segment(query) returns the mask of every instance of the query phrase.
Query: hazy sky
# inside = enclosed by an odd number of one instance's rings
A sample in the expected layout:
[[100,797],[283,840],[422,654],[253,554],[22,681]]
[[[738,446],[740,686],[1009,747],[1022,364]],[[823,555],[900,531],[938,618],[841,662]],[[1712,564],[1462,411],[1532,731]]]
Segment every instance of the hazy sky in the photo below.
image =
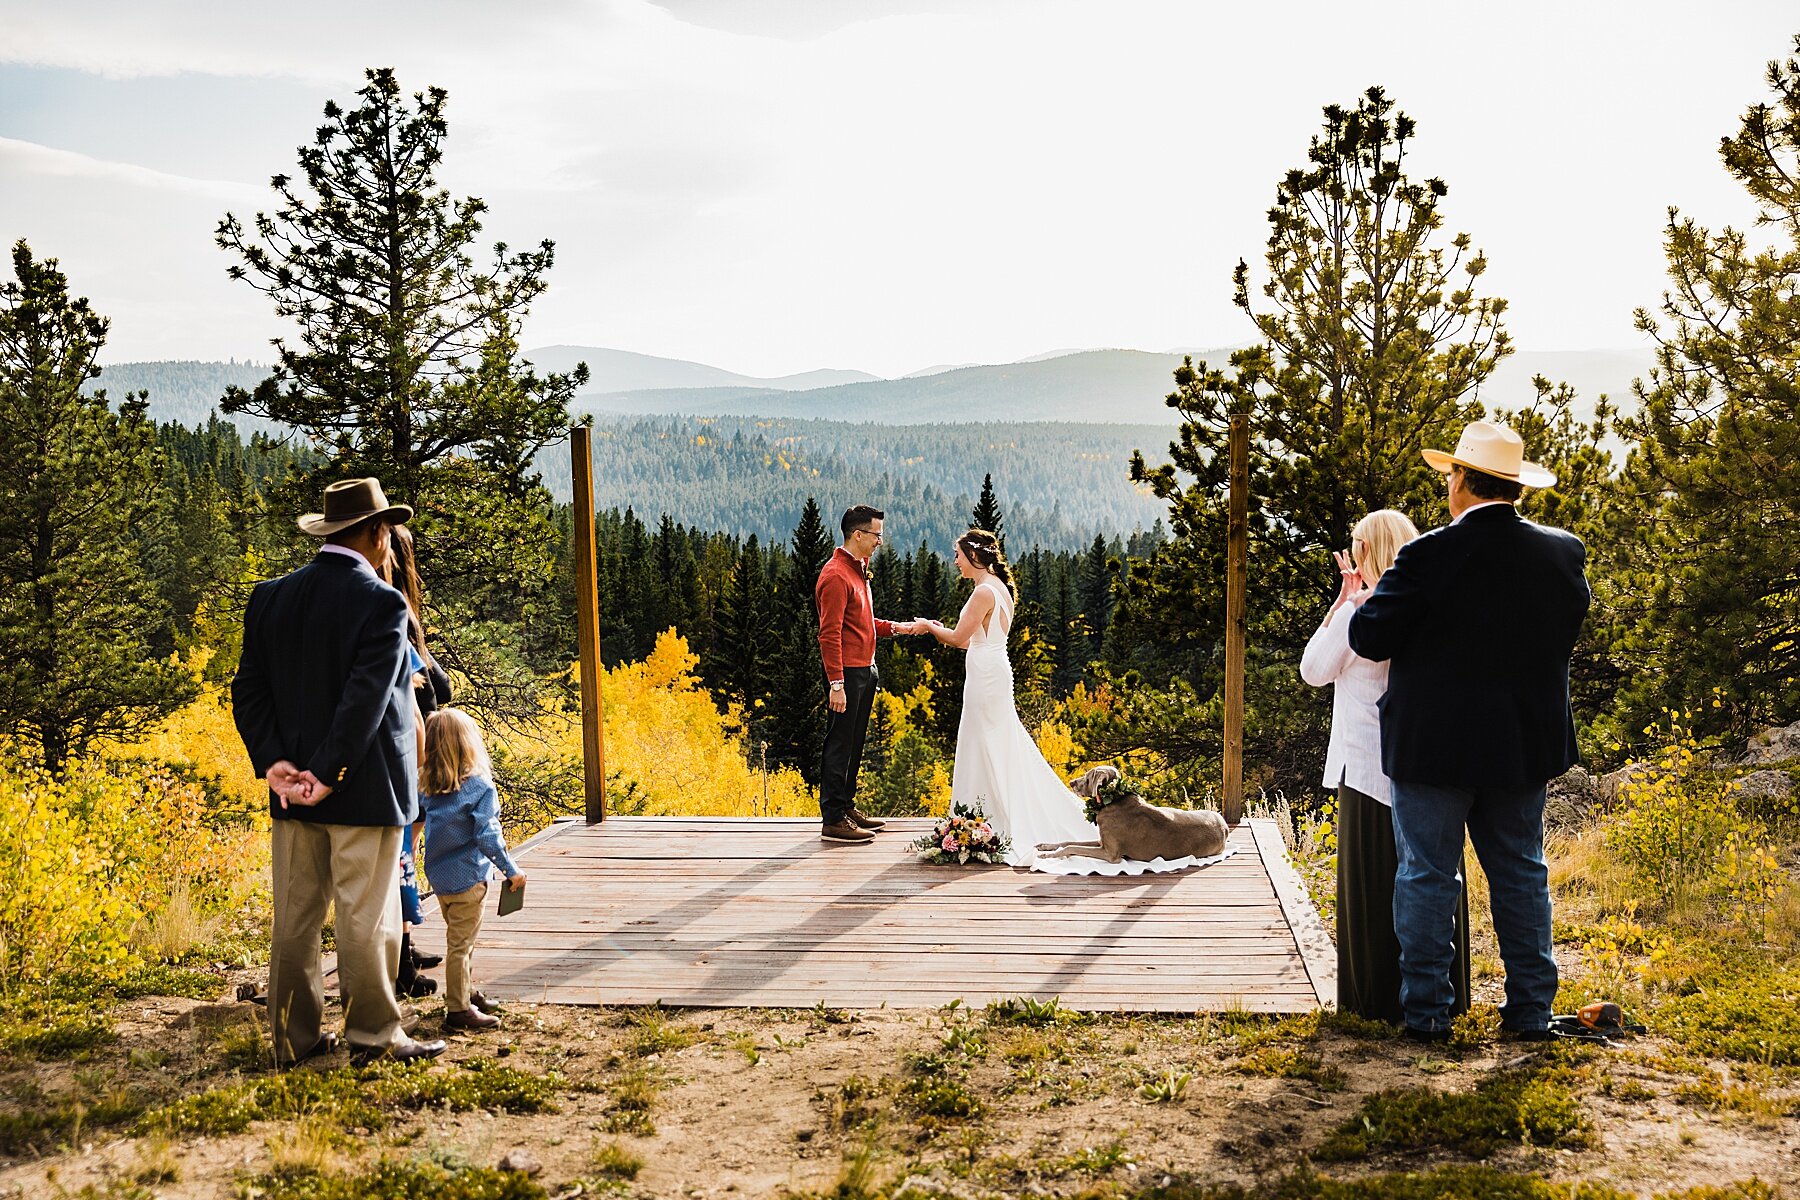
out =
[[762,376],[835,366],[893,375],[941,363],[1008,361],[1060,347],[1211,347],[1249,340],[1248,324],[1230,304],[1229,270],[1240,256],[1259,264],[1275,180],[1302,161],[1321,109],[1379,82],[1418,123],[1412,171],[1448,181],[1447,222],[1489,253],[1488,289],[1511,300],[1509,326],[1522,347],[1557,349],[1634,346],[1631,309],[1657,300],[1663,285],[1660,233],[1670,204],[1710,224],[1744,220],[1747,204],[1720,169],[1715,148],[1748,104],[1764,99],[1763,63],[1790,52],[1800,17],[1792,2],[1240,3],[1019,0],[421,0],[285,5],[159,0],[0,0],[0,236],[61,260],[75,287],[114,321],[107,359],[266,357],[277,326],[263,296],[228,280],[211,232],[221,214],[270,207],[269,175],[290,171],[327,98],[349,101],[366,66],[392,65],[409,91],[439,84],[451,92],[445,183],[490,203],[489,235],[519,244],[554,238],[559,262],[525,332],[525,344],[587,343],[694,360]]

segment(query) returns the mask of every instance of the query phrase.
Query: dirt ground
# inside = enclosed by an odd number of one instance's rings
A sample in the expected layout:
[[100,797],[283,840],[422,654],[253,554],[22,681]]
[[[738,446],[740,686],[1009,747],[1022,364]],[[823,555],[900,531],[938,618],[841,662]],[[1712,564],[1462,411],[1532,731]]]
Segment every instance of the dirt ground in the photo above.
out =
[[[383,1155],[487,1167],[522,1149],[542,1167],[536,1177],[553,1195],[766,1196],[831,1192],[862,1157],[860,1180],[887,1187],[911,1177],[948,1195],[1066,1195],[1108,1186],[1127,1194],[1169,1178],[1251,1182],[1292,1169],[1377,1090],[1421,1085],[1461,1092],[1500,1072],[1533,1069],[1556,1049],[1488,1039],[1455,1051],[1354,1035],[1314,1020],[1218,1016],[1073,1020],[1052,1013],[1020,1025],[979,1011],[637,1010],[509,1005],[502,1031],[458,1038],[430,1072],[455,1072],[483,1057],[556,1080],[555,1113],[404,1111],[382,1130],[308,1130],[306,1122],[263,1122],[232,1136],[129,1137],[129,1124],[77,1131],[72,1143],[0,1162],[0,1197],[96,1196],[239,1197],[244,1181],[284,1164],[350,1171]],[[1695,1066],[1675,1064],[1655,1038],[1573,1055],[1588,1148],[1501,1147],[1483,1162],[1556,1180],[1600,1180],[1640,1194],[1753,1178],[1800,1188],[1800,1122],[1782,1115],[1708,1110],[1676,1096]],[[166,1099],[260,1075],[226,1066],[232,1050],[254,1040],[257,1009],[245,1003],[152,999],[121,1004],[112,1017],[120,1039],[77,1062],[0,1063],[0,1109],[15,1113],[52,1098],[136,1087]],[[1476,1161],[1466,1153],[1428,1146],[1360,1161],[1318,1164],[1321,1173],[1342,1178]],[[433,1036],[438,1008],[426,1002],[420,1036]],[[327,1072],[345,1067],[341,1052],[316,1064]],[[641,1159],[634,1179],[616,1163]]]

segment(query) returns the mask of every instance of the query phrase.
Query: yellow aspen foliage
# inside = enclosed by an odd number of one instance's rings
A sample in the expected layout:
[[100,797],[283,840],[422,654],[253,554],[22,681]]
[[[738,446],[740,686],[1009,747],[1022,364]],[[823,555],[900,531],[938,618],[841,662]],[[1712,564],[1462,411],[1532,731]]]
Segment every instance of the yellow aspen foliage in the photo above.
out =
[[208,681],[208,668],[214,652],[201,646],[188,654],[187,665],[201,686],[198,698],[169,716],[137,741],[108,746],[104,752],[109,759],[144,760],[187,768],[218,791],[234,810],[249,814],[265,814],[269,795],[263,781],[256,775],[235,726],[225,684]]
[[1069,725],[1053,718],[1044,721],[1036,732],[1036,743],[1045,760],[1065,779],[1086,771],[1089,765],[1082,758],[1081,749],[1076,743]]
[[60,971],[75,971],[101,978],[117,975],[139,962],[135,947],[140,933],[174,902],[213,912],[237,902],[244,882],[266,861],[266,838],[254,828],[218,821],[203,787],[158,768],[88,759],[71,760],[61,778],[17,760],[8,747],[0,747],[0,875],[7,883],[0,891],[0,988],[36,981]]
[[[672,629],[660,634],[650,655],[640,662],[619,665],[603,672],[601,683],[607,772],[634,782],[645,799],[644,815],[773,816],[817,816],[817,801],[799,773],[786,767],[762,773],[748,762],[741,736],[734,732],[730,714],[721,714],[695,674],[699,661],[683,638]],[[581,729],[574,713],[555,718],[562,730],[549,741],[553,752],[580,757]]]

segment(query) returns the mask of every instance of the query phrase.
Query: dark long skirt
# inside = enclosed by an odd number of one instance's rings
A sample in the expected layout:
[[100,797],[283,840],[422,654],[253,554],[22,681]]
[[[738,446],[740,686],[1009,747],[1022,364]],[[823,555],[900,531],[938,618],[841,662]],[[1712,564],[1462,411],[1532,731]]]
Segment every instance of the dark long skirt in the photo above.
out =
[[[1337,907],[1338,1011],[1400,1025],[1405,1023],[1400,1003],[1400,950],[1393,926],[1393,904],[1397,859],[1391,809],[1359,791],[1339,784]],[[1457,997],[1451,1014],[1461,1014],[1469,1009],[1470,981],[1469,917],[1466,871],[1456,926],[1456,951],[1451,974]]]

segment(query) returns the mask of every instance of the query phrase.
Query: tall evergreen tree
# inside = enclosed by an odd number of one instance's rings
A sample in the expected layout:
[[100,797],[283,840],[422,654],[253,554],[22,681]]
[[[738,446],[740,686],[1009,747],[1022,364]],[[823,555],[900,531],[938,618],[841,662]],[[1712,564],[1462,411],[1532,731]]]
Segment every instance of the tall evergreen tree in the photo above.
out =
[[1099,658],[1106,631],[1111,619],[1114,601],[1113,586],[1116,573],[1105,537],[1098,532],[1080,564],[1078,588],[1080,608],[1088,631],[1088,643],[1084,656],[1090,661]]
[[815,595],[817,576],[834,549],[815,499],[808,497],[792,538],[792,550],[780,588],[777,610],[778,627],[782,632],[781,652],[773,677],[769,720],[771,759],[797,767],[808,783],[817,786],[824,735],[824,687],[818,640],[819,621]]
[[[277,315],[298,327],[296,339],[277,338],[278,363],[272,376],[251,392],[228,390],[222,407],[297,427],[332,458],[322,471],[331,476],[379,474],[390,496],[415,506],[421,570],[435,604],[457,606],[458,620],[443,623],[452,640],[484,621],[524,622],[534,596],[555,578],[548,498],[531,464],[535,453],[568,429],[568,400],[587,378],[586,370],[540,376],[518,357],[518,330],[554,262],[552,242],[518,254],[497,243],[485,267],[473,255],[486,205],[476,197],[454,201],[437,179],[448,129],[442,88],[406,98],[391,69],[369,70],[354,109],[328,103],[313,143],[297,150],[302,178],[274,176],[278,207],[246,224],[230,213],[219,224],[215,240],[238,259],[228,272],[271,298]],[[302,480],[283,501],[291,508],[311,502],[321,480]]]
[[129,736],[193,698],[193,681],[179,665],[151,654],[152,640],[170,621],[170,609],[146,574],[133,532],[157,509],[164,467],[142,395],[125,400],[114,413],[103,394],[84,394],[82,387],[94,375],[109,323],[80,298],[73,298],[55,259],[36,261],[23,239],[13,247],[14,280],[0,287],[0,458],[7,466],[0,474],[0,730],[35,741],[47,766],[58,771],[94,738]]
[[986,530],[996,535],[1003,551],[1005,543],[1003,530],[1004,520],[995,492],[991,473],[986,473],[979,497],[971,515],[971,527]]
[[1671,284],[1656,315],[1640,309],[1637,326],[1657,341],[1656,366],[1637,389],[1642,409],[1620,427],[1636,444],[1625,471],[1626,492],[1647,502],[1622,514],[1622,569],[1611,597],[1629,627],[1614,651],[1633,681],[1621,699],[1620,738],[1630,740],[1666,706],[1691,709],[1702,731],[1740,734],[1800,717],[1800,589],[1795,588],[1795,545],[1800,542],[1800,261],[1800,38],[1795,37],[1795,57],[1769,63],[1765,78],[1772,98],[1748,108],[1735,135],[1720,142],[1722,164],[1755,205],[1757,236],[1728,226],[1715,232],[1671,208],[1664,241]]
[[753,533],[739,552],[729,586],[719,605],[709,673],[720,698],[740,705],[747,731],[760,740],[770,715],[768,676],[775,666],[780,644],[775,623],[775,593],[758,540]]
[[1246,263],[1234,273],[1234,299],[1260,333],[1261,342],[1231,355],[1228,370],[1184,362],[1169,402],[1185,419],[1169,463],[1155,468],[1134,454],[1132,476],[1170,504],[1171,539],[1127,578],[1114,620],[1118,658],[1156,683],[1182,682],[1161,704],[1143,706],[1179,728],[1117,727],[1095,744],[1113,752],[1154,745],[1174,747],[1173,760],[1215,757],[1220,735],[1217,713],[1174,701],[1175,696],[1213,697],[1222,676],[1229,416],[1246,414],[1250,431],[1251,562],[1248,756],[1295,769],[1323,754],[1324,702],[1291,684],[1301,649],[1337,582],[1329,551],[1346,545],[1352,523],[1369,510],[1398,507],[1427,527],[1442,513],[1442,483],[1418,453],[1424,445],[1453,444],[1461,424],[1482,412],[1473,394],[1511,347],[1500,322],[1506,303],[1475,291],[1488,263],[1466,234],[1442,237],[1444,182],[1412,179],[1405,170],[1415,126],[1379,88],[1371,88],[1351,107],[1328,106],[1304,166],[1288,172],[1277,186],[1265,256],[1267,282],[1254,289]]

